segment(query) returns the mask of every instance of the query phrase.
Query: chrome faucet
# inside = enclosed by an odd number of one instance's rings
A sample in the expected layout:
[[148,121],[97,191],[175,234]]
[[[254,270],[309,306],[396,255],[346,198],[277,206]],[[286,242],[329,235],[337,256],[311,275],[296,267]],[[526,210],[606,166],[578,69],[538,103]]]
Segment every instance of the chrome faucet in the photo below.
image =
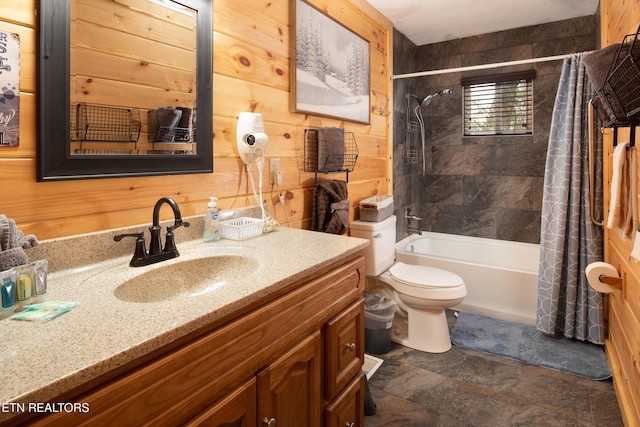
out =
[[[136,243],[134,255],[130,262],[130,266],[135,267],[143,266],[178,257],[179,253],[176,246],[173,231],[180,226],[189,227],[189,223],[182,220],[180,210],[176,202],[171,198],[167,197],[163,197],[156,202],[153,212],[152,225],[149,229],[151,235],[149,251],[146,250],[146,244],[143,231],[137,233],[127,234],[121,234],[114,236],[114,241],[119,241],[126,237],[136,237]],[[161,207],[166,203],[172,208],[174,215],[174,222],[173,226],[168,226],[166,235],[164,248],[162,247],[161,234],[161,228],[159,224],[159,215]]]
[[[422,228],[420,225],[423,220],[423,219],[412,214],[410,208],[407,208],[405,215],[406,224],[407,228],[407,232],[410,234],[419,234],[422,232]],[[413,225],[414,220],[415,221],[419,223],[417,228],[413,226]]]

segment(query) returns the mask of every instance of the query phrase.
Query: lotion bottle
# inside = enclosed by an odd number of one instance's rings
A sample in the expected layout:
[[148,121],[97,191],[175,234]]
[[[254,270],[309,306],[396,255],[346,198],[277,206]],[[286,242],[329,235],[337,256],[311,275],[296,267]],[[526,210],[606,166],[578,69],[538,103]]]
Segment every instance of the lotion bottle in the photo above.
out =
[[210,201],[207,208],[204,221],[203,242],[214,242],[220,240],[220,230],[217,203],[216,205],[217,197],[210,197]]

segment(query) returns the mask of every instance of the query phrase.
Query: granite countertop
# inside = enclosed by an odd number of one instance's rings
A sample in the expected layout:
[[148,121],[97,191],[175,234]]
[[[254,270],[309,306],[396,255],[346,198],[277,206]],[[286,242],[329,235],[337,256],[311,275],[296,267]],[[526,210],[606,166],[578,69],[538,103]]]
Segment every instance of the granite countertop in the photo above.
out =
[[[59,395],[166,345],[190,333],[208,325],[338,260],[363,248],[369,243],[365,240],[283,227],[278,227],[275,231],[242,241],[223,240],[204,244],[200,238],[177,243],[181,257],[144,267],[134,268],[128,266],[132,254],[133,240],[126,246],[132,253],[84,265],[80,262],[52,260],[55,272],[48,274],[48,300],[76,301],[81,304],[69,312],[46,323],[24,322],[6,319],[0,320],[0,333],[4,338],[0,353],[1,375],[0,401],[3,405],[0,422],[18,414],[5,407],[7,403],[45,402],[54,400]],[[120,283],[145,272],[196,258],[231,255],[253,258],[251,272],[241,264],[223,277],[215,288],[191,297],[182,296],[154,302],[127,302],[114,297],[114,291]],[[74,241],[66,240],[67,246]]]

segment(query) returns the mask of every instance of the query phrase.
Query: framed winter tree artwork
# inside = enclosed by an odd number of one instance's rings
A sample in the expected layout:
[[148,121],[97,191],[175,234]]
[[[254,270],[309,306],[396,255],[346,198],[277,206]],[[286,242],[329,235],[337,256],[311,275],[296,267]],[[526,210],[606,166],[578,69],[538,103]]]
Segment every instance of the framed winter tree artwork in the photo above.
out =
[[291,14],[292,18],[291,31],[291,112],[305,113],[368,124],[370,119],[369,114],[369,91],[370,85],[369,42],[302,0],[291,0]]

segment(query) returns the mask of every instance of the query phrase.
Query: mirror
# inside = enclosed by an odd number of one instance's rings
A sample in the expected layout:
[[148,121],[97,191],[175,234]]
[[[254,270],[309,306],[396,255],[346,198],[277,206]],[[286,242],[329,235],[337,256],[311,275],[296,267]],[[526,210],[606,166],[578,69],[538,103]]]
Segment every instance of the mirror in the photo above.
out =
[[39,181],[213,172],[212,91],[212,0],[40,0],[40,17],[38,89],[38,137],[37,168]]

